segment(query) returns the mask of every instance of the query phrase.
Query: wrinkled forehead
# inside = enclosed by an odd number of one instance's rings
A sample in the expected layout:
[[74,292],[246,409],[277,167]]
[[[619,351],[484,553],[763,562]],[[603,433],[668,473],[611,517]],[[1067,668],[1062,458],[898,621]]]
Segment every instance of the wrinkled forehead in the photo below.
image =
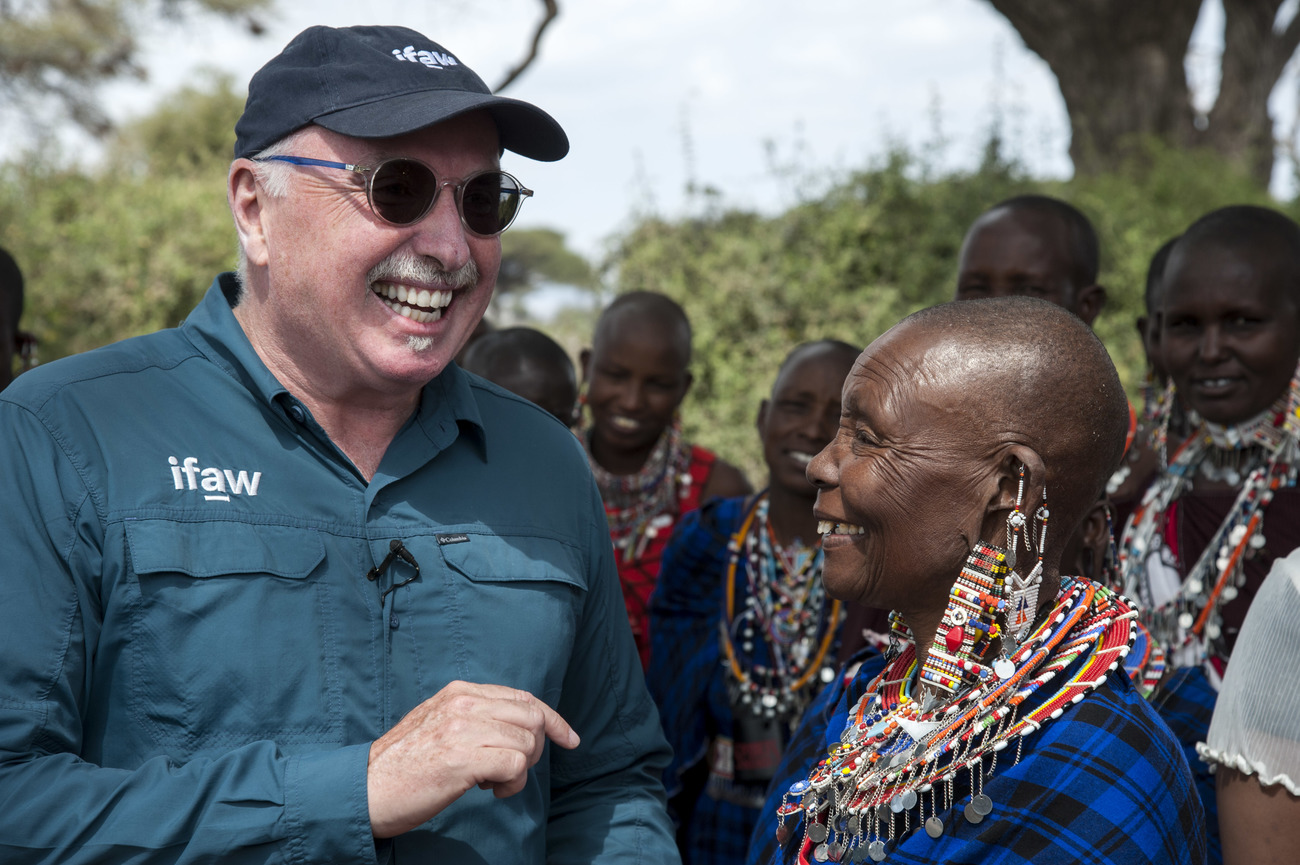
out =
[[981,378],[988,370],[987,352],[978,337],[965,329],[948,326],[933,326],[914,321],[904,321],[871,343],[859,356],[853,368],[853,375],[907,384],[917,388],[931,388],[946,387],[956,379]]
[[904,322],[863,351],[846,383],[843,398],[845,415],[870,419],[873,424],[911,433],[923,433],[937,441],[961,442],[960,447],[977,446],[994,430],[1017,424],[1005,414],[1023,384],[1026,358],[1011,352],[991,351],[978,336],[961,329]]

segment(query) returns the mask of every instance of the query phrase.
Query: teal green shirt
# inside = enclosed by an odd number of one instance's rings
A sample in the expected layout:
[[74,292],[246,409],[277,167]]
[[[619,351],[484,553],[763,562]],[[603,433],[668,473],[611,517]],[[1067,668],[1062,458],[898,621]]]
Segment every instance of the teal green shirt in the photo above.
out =
[[[182,326],[39,367],[0,395],[0,862],[162,862],[277,863],[669,862],[677,859],[659,777],[668,757],[624,615],[603,511],[578,441],[546,412],[452,366],[424,388],[419,409],[394,439],[371,482],[365,481],[298,400],[263,366],[234,317],[226,295],[235,284],[226,273]],[[427,824],[390,842],[373,841],[365,785],[369,745],[411,709],[455,679],[524,688],[555,708],[583,738],[574,752],[549,745],[521,793],[503,800],[475,787]],[[420,567],[396,559],[371,580],[396,538]]]

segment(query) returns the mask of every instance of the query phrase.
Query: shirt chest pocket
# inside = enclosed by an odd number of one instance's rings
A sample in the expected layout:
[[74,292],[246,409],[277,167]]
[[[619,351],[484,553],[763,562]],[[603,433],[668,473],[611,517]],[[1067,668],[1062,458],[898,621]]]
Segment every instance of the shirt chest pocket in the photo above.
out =
[[340,736],[338,646],[331,588],[322,577],[326,546],[312,530],[232,522],[180,523],[163,520],[138,520],[127,523],[126,534],[138,594],[134,599],[129,643],[130,703],[137,722],[168,752],[185,754],[268,739],[284,746],[334,741]]
[[584,557],[573,547],[553,540],[534,536],[455,534],[438,537],[448,595],[453,601],[452,625],[457,639],[459,676],[469,681],[487,681],[525,689],[552,703],[557,702],[586,598],[587,572]]

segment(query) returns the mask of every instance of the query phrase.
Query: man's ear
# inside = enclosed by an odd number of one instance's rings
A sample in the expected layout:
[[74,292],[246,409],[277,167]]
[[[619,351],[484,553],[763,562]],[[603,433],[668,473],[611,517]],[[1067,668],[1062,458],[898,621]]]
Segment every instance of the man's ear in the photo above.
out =
[[1100,285],[1094,284],[1080,290],[1076,296],[1075,306],[1079,317],[1091,327],[1105,306],[1108,296],[1106,289]]
[[[1015,444],[1000,450],[996,469],[990,480],[991,491],[987,499],[981,537],[1000,545],[1006,545],[1005,527],[1008,516],[1015,507],[1018,498],[1022,498],[1020,506],[1027,519],[1027,525],[1031,524],[1034,513],[1042,503],[1046,484],[1046,470],[1044,462],[1035,450],[1025,445]],[[1023,492],[1020,468],[1023,466]]]
[[262,201],[263,192],[256,183],[254,162],[241,158],[232,163],[228,176],[228,201],[240,241],[251,267],[264,267],[269,259]]
[[579,356],[581,375],[581,384],[588,384],[590,381],[590,364],[592,353],[591,348],[585,348],[580,351]]
[[756,421],[755,425],[761,441],[765,436],[765,431],[769,409],[769,400],[765,398],[761,400],[756,417]]

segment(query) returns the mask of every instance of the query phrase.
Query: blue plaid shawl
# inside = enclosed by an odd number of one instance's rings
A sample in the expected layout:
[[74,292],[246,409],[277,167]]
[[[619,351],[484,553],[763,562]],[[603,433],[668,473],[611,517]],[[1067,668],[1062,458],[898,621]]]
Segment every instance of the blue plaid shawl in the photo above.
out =
[[[1203,863],[1206,855],[1204,817],[1186,759],[1167,728],[1132,687],[1122,669],[1109,673],[1104,683],[1036,733],[1024,738],[1022,759],[1013,767],[1014,745],[1001,753],[995,773],[985,779],[984,792],[994,801],[994,812],[976,826],[965,821],[961,809],[970,800],[964,772],[959,774],[954,808],[946,814],[944,835],[934,840],[913,824],[913,833],[888,845],[885,863],[915,865],[945,863],[986,863],[992,865],[1059,863]],[[880,655],[869,650],[857,656],[864,661],[850,682],[842,680],[827,688],[809,708],[780,768],[750,844],[749,863],[792,863],[798,856],[798,835],[783,849],[775,842],[776,810],[791,783],[807,777],[811,767],[839,738],[852,708],[884,662]],[[1069,678],[1073,667],[1056,675]]]
[[1217,799],[1215,779],[1208,765],[1196,754],[1195,745],[1199,742],[1205,742],[1218,693],[1210,684],[1203,669],[1199,667],[1183,667],[1174,669],[1150,697],[1150,701],[1162,720],[1169,726],[1182,749],[1192,771],[1196,787],[1206,815],[1207,865],[1220,865],[1223,860],[1217,813]]
[[[716,499],[682,518],[664,553],[658,585],[650,601],[651,658],[646,681],[658,706],[664,731],[675,754],[664,775],[684,863],[723,865],[743,863],[765,792],[764,786],[709,783],[706,761],[709,745],[716,736],[733,736],[733,716],[728,694],[727,677],[719,630],[725,607],[725,576],[729,558],[727,543],[740,526],[752,498]],[[737,574],[735,605],[741,609],[749,593],[743,571]],[[762,641],[756,641],[756,659],[766,664]],[[729,790],[731,801],[719,797],[719,785]],[[754,806],[737,803],[746,799],[754,800]]]

